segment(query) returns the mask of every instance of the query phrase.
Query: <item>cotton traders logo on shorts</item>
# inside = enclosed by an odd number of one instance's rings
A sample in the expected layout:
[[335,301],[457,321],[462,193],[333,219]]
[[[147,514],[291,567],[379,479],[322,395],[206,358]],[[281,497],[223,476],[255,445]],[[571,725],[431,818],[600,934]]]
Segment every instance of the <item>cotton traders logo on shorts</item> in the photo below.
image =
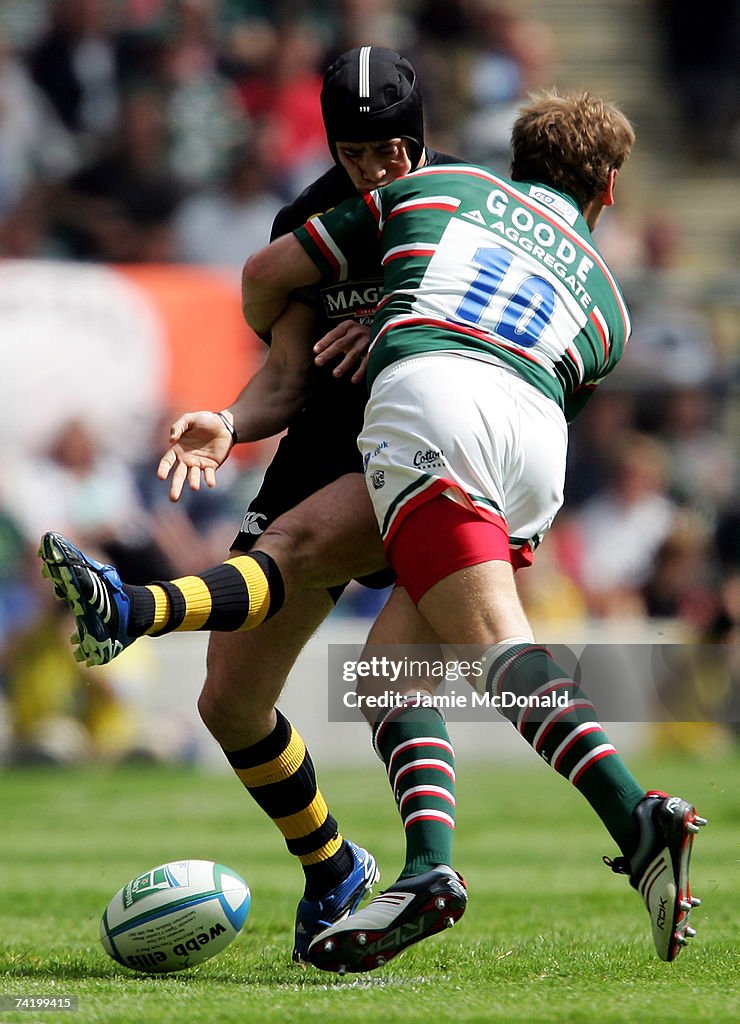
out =
[[445,466],[444,455],[441,450],[428,449],[424,451],[420,450],[415,453],[413,461],[414,467],[426,469],[435,468],[441,468]]
[[244,517],[241,528],[241,532],[253,535],[259,535],[264,532],[264,528],[259,521],[262,520],[266,522],[267,516],[264,514],[253,512],[247,512]]

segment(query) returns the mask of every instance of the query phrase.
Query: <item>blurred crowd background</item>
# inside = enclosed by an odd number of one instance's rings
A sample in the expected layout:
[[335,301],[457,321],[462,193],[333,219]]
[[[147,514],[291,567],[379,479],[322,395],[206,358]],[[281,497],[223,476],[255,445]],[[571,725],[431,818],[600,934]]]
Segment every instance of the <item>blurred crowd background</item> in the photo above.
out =
[[[235,284],[244,259],[266,242],[275,212],[330,164],[318,103],[322,74],[333,56],[365,42],[391,46],[411,58],[423,84],[428,144],[507,173],[509,128],[526,93],[543,86],[586,88],[618,102],[637,124],[638,148],[620,179],[618,206],[604,217],[595,238],[627,293],[635,329],[625,361],[573,427],[566,505],[532,569],[521,575],[523,597],[543,636],[565,623],[666,623],[666,635],[691,643],[735,644],[740,624],[740,507],[738,503],[738,336],[740,329],[740,2],[704,0],[700,15],[684,0],[519,0],[0,0],[0,264],[42,260],[47,265],[191,265],[207,267]],[[52,758],[63,748],[112,758],[135,751],[141,731],[125,718],[132,669],[91,671],[74,663],[66,641],[71,621],[39,579],[35,551],[41,531],[54,527],[116,565],[130,583],[183,574],[222,559],[271,450],[258,446],[223,471],[218,489],[172,507],[154,472],[175,408],[153,408],[147,445],[111,445],[86,417],[86,394],[100,386],[93,366],[84,366],[42,443],[27,444],[4,424],[0,443],[0,690],[5,711],[0,748],[11,761]],[[377,609],[378,595],[351,586],[334,614],[370,617]],[[23,355],[22,340],[5,329],[0,338],[7,388]],[[218,337],[203,340],[202,361],[218,364]],[[244,381],[228,380],[223,404],[235,396]],[[19,397],[33,411],[33,387]]]

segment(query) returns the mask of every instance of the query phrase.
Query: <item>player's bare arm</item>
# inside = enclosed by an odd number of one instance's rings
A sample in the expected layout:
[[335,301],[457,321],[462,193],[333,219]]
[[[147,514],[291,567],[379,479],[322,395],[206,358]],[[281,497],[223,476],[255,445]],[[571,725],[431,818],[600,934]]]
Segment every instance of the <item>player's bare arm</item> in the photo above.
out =
[[250,327],[258,333],[265,333],[271,329],[288,304],[291,292],[300,287],[318,283],[322,275],[292,234],[279,238],[252,256],[245,265],[242,276],[242,305],[245,318]]
[[302,303],[291,303],[276,323],[272,333],[272,343],[265,363],[247,383],[233,403],[219,413],[206,410],[185,413],[172,424],[169,447],[160,460],[157,472],[160,479],[165,480],[171,475],[170,500],[178,501],[186,483],[194,490],[199,490],[203,481],[209,488],[216,485],[216,471],[227,458],[235,441],[252,442],[271,436],[283,430],[302,407],[308,390],[311,361],[310,341],[314,322],[314,313]]
[[309,307],[299,302],[292,302],[273,327],[270,347],[265,363],[244,387],[238,397],[224,412],[233,418],[233,425],[240,442],[250,442],[271,436],[285,429],[304,404],[309,390],[312,356],[310,345],[315,333],[315,315]]

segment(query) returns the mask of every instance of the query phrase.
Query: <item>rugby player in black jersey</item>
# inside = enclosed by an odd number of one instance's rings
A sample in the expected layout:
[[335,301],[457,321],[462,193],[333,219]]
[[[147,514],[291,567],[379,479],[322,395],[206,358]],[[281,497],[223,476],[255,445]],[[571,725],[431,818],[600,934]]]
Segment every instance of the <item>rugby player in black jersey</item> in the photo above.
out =
[[[287,429],[259,491],[246,512],[229,557],[240,556],[266,537],[279,541],[286,601],[274,584],[270,556],[249,559],[250,571],[265,571],[271,598],[245,616],[229,615],[229,586],[242,607],[246,591],[239,571],[227,563],[183,591],[173,581],[164,601],[136,602],[144,617],[121,606],[117,639],[110,643],[110,623],[78,618],[79,657],[94,665],[111,659],[140,634],[159,635],[172,629],[210,629],[207,675],[198,706],[202,718],[245,787],[283,833],[290,852],[300,860],[305,874],[305,891],[297,910],[293,959],[303,962],[313,936],[355,910],[379,875],[371,854],[344,839],[318,788],[311,758],[297,730],[275,706],[299,653],[352,578],[369,587],[385,587],[392,582],[363,478],[357,443],[367,397],[364,375],[369,329],[382,282],[380,266],[357,263],[341,284],[301,291],[271,331],[267,361],[226,410],[184,413],[172,426],[171,443],[160,464],[159,476],[171,478],[170,497],[177,501],[184,487],[214,486],[216,470],[228,456],[233,443],[254,441]],[[430,164],[457,163],[458,158],[430,150],[424,143],[422,98],[415,71],[407,59],[384,47],[364,46],[343,54],[325,73],[321,99],[326,135],[335,164],[276,215],[272,239],[297,229],[309,217]],[[84,570],[85,557],[57,535],[45,535],[41,552],[54,576],[60,549]],[[390,607],[383,637],[393,635],[393,613]],[[434,638],[404,636],[397,640],[422,642]]]

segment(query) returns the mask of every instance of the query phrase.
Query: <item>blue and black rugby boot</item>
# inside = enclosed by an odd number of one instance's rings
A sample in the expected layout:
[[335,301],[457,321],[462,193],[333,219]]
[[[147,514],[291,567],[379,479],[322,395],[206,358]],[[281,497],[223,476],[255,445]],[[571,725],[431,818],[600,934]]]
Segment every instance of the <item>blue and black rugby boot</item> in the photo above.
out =
[[353,868],[347,877],[320,900],[309,900],[303,897],[297,906],[293,958],[296,963],[308,964],[308,947],[318,933],[343,920],[355,911],[364,897],[369,894],[381,876],[375,859],[369,852],[347,840],[353,859]]
[[67,604],[76,621],[77,631],[70,638],[75,648],[75,658],[92,666],[108,663],[135,640],[127,634],[130,606],[117,570],[111,565],[102,564],[88,557],[68,540],[58,533],[48,532],[42,537],[38,553],[43,563],[42,575],[52,580],[56,596]]

